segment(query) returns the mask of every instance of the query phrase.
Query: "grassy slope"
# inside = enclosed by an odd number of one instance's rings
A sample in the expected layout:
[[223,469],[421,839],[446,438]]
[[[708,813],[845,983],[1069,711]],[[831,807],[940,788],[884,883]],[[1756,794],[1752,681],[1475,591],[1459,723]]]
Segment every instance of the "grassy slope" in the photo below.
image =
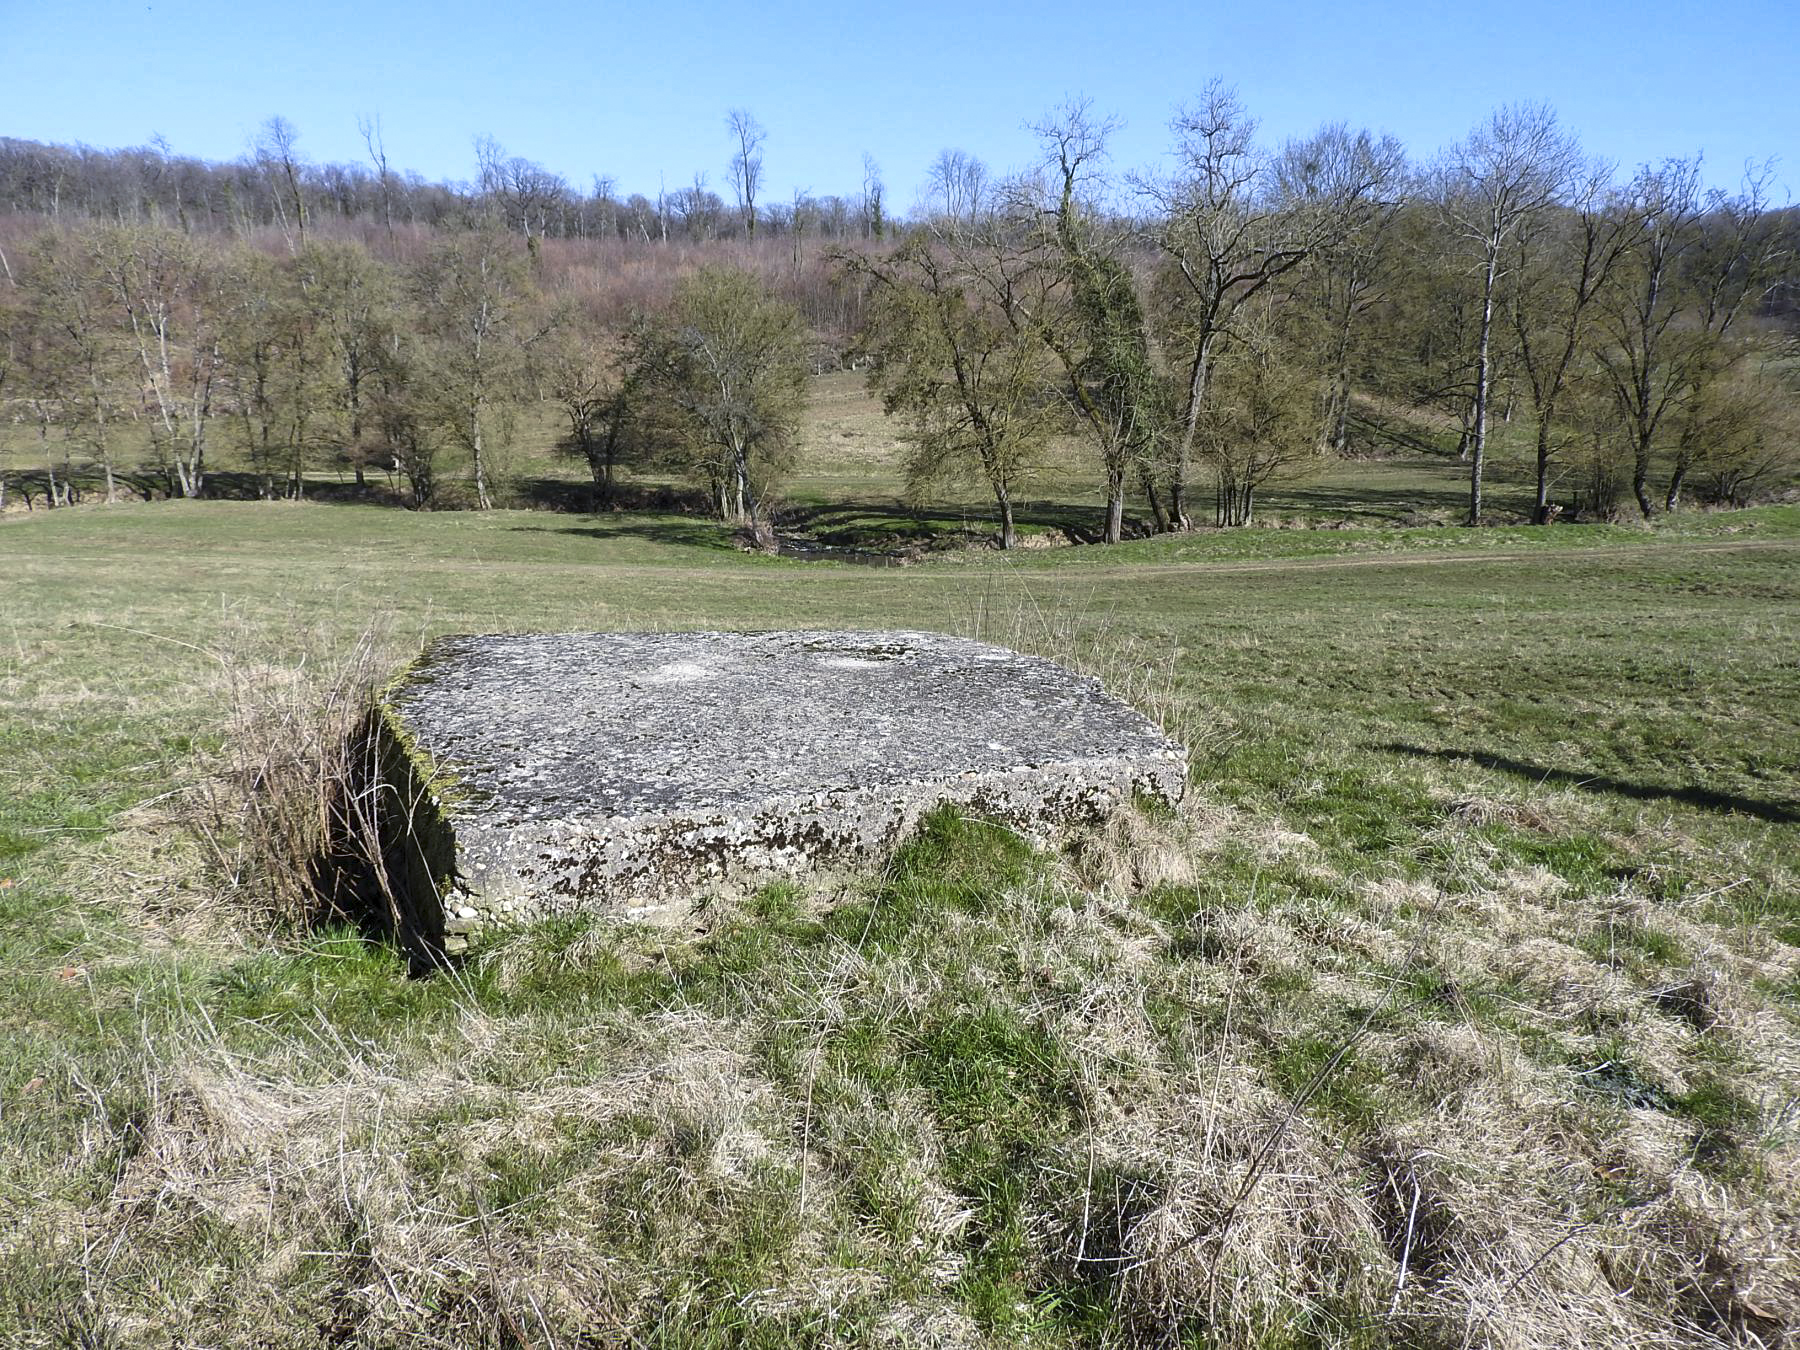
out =
[[[878,571],[743,557],[685,518],[405,515],[366,508],[172,504],[13,518],[0,527],[0,1033],[0,1342],[273,1343],[568,1344],[573,1334],[676,1345],[702,1340],[1099,1343],[1135,1335],[1227,1343],[1766,1344],[1800,1318],[1795,1101],[1800,1094],[1800,512],[1780,507],[1661,530],[1249,532]],[[690,934],[552,922],[493,949],[458,981],[402,982],[390,957],[342,938],[279,943],[238,918],[155,801],[224,736],[236,689],[309,679],[375,612],[394,660],[429,633],[477,629],[905,624],[984,634],[1089,663],[1177,725],[1196,748],[1194,798],[1178,819],[1134,818],[1048,858],[978,825],[943,820],[882,875],[827,895],[787,887],[706,909]]]

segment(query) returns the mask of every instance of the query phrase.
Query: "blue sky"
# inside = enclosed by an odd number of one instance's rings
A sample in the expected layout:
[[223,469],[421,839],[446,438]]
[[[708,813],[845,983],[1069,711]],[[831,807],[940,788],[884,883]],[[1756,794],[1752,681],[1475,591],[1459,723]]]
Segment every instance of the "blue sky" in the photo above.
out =
[[747,106],[767,128],[765,196],[856,191],[865,149],[881,163],[892,202],[907,206],[940,148],[962,147],[1001,169],[1031,158],[1027,124],[1069,94],[1084,94],[1128,124],[1114,144],[1122,167],[1149,166],[1165,148],[1170,110],[1216,74],[1235,84],[1271,144],[1336,119],[1396,134],[1419,159],[1458,137],[1499,102],[1548,101],[1590,149],[1629,168],[1646,161],[1704,151],[1711,181],[1734,185],[1747,158],[1779,157],[1782,186],[1800,191],[1800,5],[1796,0],[1468,4],[1081,2],[998,5],[959,0],[737,0],[733,3],[382,3],[378,0],[237,0],[0,0],[0,135],[113,147],[164,136],[177,151],[218,159],[242,154],[262,119],[279,112],[299,127],[302,151],[315,160],[360,159],[357,114],[380,114],[393,165],[455,180],[472,175],[472,138],[481,133],[586,185],[598,171],[628,191],[686,184],[698,168],[724,193],[727,108]]

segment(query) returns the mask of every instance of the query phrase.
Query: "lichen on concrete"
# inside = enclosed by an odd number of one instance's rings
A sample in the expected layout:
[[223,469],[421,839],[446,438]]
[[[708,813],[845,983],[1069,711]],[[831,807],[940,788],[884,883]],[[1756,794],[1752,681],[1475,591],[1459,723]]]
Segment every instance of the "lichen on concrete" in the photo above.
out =
[[453,951],[482,926],[580,907],[640,916],[680,910],[712,883],[792,873],[821,863],[877,859],[938,805],[954,804],[1039,834],[1055,824],[1101,816],[1138,793],[1175,802],[1185,784],[1185,754],[1149,722],[1084,675],[1001,647],[919,631],[654,633],[459,636],[440,639],[384,692],[377,717],[392,750],[382,761],[407,783],[387,785],[410,805],[393,818],[429,837],[427,846],[401,850],[430,864],[404,884],[432,894],[409,907],[429,931],[415,936]]

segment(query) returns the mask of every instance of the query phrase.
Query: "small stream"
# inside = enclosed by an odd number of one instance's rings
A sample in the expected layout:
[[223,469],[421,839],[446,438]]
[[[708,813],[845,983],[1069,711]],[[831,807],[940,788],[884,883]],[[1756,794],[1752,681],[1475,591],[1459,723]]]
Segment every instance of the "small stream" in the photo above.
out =
[[872,567],[898,567],[906,565],[911,559],[901,554],[859,549],[822,544],[808,538],[782,535],[778,537],[778,556],[805,561],[832,561]]

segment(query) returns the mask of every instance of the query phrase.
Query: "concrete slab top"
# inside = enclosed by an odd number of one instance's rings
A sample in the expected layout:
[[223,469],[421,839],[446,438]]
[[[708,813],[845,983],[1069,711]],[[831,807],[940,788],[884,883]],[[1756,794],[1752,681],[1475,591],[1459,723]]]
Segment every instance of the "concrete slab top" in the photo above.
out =
[[1170,749],[1167,739],[1142,716],[1102,691],[1097,681],[998,646],[924,632],[652,633],[459,636],[439,641],[389,699],[417,741],[485,811],[524,821],[585,813],[610,816],[745,807],[769,798],[1125,754],[1158,755]]
[[475,906],[504,893],[586,897],[727,870],[733,861],[783,871],[815,852],[869,852],[945,800],[1024,819],[1062,817],[1143,789],[1172,800],[1181,796],[1186,756],[1149,721],[1087,678],[1046,660],[976,641],[916,631],[790,632],[590,633],[458,636],[438,640],[385,696],[387,714],[438,774],[461,890]]

